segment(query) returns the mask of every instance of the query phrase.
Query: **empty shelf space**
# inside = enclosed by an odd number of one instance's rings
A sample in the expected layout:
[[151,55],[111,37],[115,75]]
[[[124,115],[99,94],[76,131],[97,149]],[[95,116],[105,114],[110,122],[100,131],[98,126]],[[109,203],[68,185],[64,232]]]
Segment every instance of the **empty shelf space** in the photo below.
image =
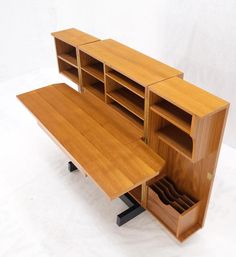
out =
[[123,116],[130,121],[137,127],[141,130],[143,130],[144,124],[143,120],[140,119],[132,113],[130,112],[125,108],[116,102],[113,102],[108,105],[110,106],[118,112]]
[[90,64],[86,66],[82,67],[82,69],[97,79],[102,82],[104,82],[104,73],[103,64],[101,63],[93,63],[95,64]]
[[86,89],[99,98],[104,101],[105,100],[104,97],[105,99],[104,90],[104,85],[103,83],[99,81],[100,82],[97,82],[93,84],[86,84],[85,87]]
[[145,88],[132,80],[123,75],[119,73],[114,70],[112,70],[108,72],[105,74],[115,81],[128,89],[140,97],[143,98],[145,97]]
[[127,90],[128,89],[123,88],[119,88],[119,89],[114,90],[107,93],[108,96],[121,105],[127,109],[135,115],[141,119],[144,120],[144,100],[132,93]]
[[190,134],[191,128],[191,126],[192,116],[176,106],[169,102],[165,100],[163,100],[155,104],[150,107],[151,111],[155,112],[156,113],[164,118],[173,124],[178,127],[185,132],[189,134]]
[[75,56],[73,52],[71,53],[66,53],[58,54],[58,58],[62,60],[75,67],[76,69],[77,67],[77,63],[76,54]]
[[164,142],[172,147],[177,151],[184,155],[188,158],[191,159],[192,157],[192,151],[193,145],[191,137],[173,125],[170,124],[158,130],[157,135],[160,140],[164,141]]
[[142,188],[141,190],[141,185],[135,188],[130,191],[129,192],[129,193],[134,199],[140,203],[141,203],[141,194]]
[[78,70],[75,68],[69,68],[71,69],[61,71],[62,74],[74,82],[74,83],[79,84]]

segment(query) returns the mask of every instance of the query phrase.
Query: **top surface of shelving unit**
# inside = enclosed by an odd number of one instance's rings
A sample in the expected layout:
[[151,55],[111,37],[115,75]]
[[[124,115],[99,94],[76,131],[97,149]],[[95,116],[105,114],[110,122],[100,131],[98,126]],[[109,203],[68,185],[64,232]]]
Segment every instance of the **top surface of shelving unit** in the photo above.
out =
[[214,113],[222,109],[226,108],[229,104],[228,102],[190,83],[179,78],[175,77],[176,78],[171,78],[159,83],[157,83],[149,87],[150,91],[151,91],[158,95],[162,97],[173,104],[181,108],[190,114],[195,115],[199,117],[203,117]]
[[175,69],[154,59],[143,54],[112,39],[108,39],[81,46],[80,45],[80,49],[84,52],[99,60],[109,66],[143,86],[147,86],[174,76],[180,75],[183,73]]
[[62,148],[70,156],[74,163],[80,170],[84,170],[111,199],[118,197],[129,191],[159,174],[165,163],[165,161],[155,153],[140,139],[142,134],[135,126],[107,105],[88,92],[81,94],[64,84],[56,84],[18,95],[19,100],[26,106],[42,125],[48,133]]
[[75,47],[81,45],[93,42],[99,41],[100,39],[81,31],[73,28],[69,29],[68,29],[52,33],[52,36]]

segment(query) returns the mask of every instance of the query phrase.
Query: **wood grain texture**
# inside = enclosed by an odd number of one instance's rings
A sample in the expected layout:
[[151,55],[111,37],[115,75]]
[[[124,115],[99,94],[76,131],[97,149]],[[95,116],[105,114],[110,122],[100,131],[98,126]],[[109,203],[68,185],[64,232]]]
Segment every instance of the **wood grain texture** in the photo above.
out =
[[74,28],[69,28],[71,29],[68,29],[56,32],[51,33],[52,36],[66,43],[75,47],[85,44],[93,42],[100,40],[99,39],[93,36],[79,30]]
[[85,45],[79,47],[80,51],[84,52],[116,70],[144,87],[152,84],[166,79],[175,76],[179,76],[183,73],[175,69],[152,58],[147,56],[112,39],[108,39]]
[[[199,201],[197,208],[192,210],[192,214],[182,215],[180,219],[173,218],[173,215],[168,215],[169,209],[158,199],[155,205],[152,199],[156,197],[150,190],[150,199],[148,199],[148,207],[180,241],[184,240],[197,230],[203,226],[206,215],[211,190],[215,174],[216,167],[229,105],[226,101],[215,96],[189,83],[178,78],[173,78],[153,85],[148,88],[148,145],[166,161],[164,172],[178,187],[181,191],[194,199]],[[159,179],[152,179],[153,183]]]
[[[95,97],[87,94],[79,94],[75,91],[64,84],[55,84],[17,96],[20,100],[33,114],[36,118],[49,132],[57,141],[83,168],[86,172],[111,199],[113,199],[127,192],[155,176],[159,173],[165,163],[159,156],[153,153],[149,158],[145,152],[145,158],[142,160],[141,151],[136,156],[135,148],[127,147],[124,141],[112,135],[105,125],[113,122],[108,116],[103,122],[99,119],[103,126],[95,119],[88,114],[86,107],[91,106]],[[100,101],[99,104],[104,111],[113,114],[109,106]],[[128,122],[121,116],[115,115],[117,121],[123,125]],[[134,130],[134,136],[137,142],[141,139],[136,136],[135,129],[131,126]],[[129,136],[123,129],[124,134],[124,138]],[[68,93],[74,91],[77,95]],[[151,166],[155,162],[155,169]],[[147,153],[149,150],[146,145]],[[133,141],[130,137],[130,143]],[[87,104],[84,103],[86,98]]]
[[178,107],[193,115],[200,117],[202,117],[213,114],[213,112],[216,112],[226,108],[228,106],[228,102],[188,82],[177,77],[175,77],[164,81],[160,83],[156,83],[148,88],[149,90],[159,96],[174,104]]

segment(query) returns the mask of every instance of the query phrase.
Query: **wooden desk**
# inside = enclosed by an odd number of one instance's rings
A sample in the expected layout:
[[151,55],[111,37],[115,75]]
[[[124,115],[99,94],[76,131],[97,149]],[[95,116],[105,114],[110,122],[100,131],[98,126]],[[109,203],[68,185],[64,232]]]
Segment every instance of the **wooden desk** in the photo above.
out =
[[49,135],[60,145],[73,161],[76,166],[84,170],[111,199],[118,197],[158,175],[163,167],[165,162],[145,144],[141,140],[142,132],[119,114],[104,103],[88,92],[81,94],[64,84],[57,84],[38,89],[24,94],[18,95],[19,100],[24,104],[48,132]]

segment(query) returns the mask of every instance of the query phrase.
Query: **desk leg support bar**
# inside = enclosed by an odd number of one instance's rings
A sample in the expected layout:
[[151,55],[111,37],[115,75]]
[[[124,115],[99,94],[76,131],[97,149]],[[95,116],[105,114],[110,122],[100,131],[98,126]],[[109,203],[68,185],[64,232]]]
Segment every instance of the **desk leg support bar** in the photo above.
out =
[[130,220],[134,218],[145,210],[132,196],[127,193],[123,195],[120,198],[129,208],[123,212],[118,215],[117,216],[117,225],[120,226],[121,226]]

